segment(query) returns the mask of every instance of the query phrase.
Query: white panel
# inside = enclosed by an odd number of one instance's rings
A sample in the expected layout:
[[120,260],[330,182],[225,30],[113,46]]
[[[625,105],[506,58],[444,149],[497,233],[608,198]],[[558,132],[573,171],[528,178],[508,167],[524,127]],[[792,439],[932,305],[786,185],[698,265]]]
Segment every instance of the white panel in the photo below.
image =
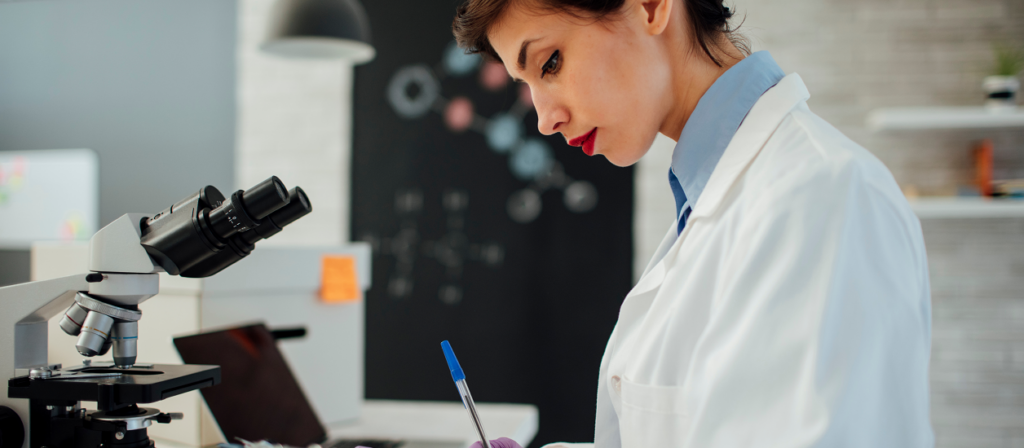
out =
[[31,254],[31,281],[45,280],[88,272],[89,256],[89,244],[83,240],[78,242],[56,243],[37,242],[32,245]]
[[366,291],[371,285],[371,249],[369,244],[363,241],[341,246],[336,246],[301,248],[259,247],[247,257],[221,272],[204,280],[203,290],[205,296],[218,296],[222,294],[275,294],[282,291],[294,292],[299,291],[310,294],[316,294],[320,287],[322,257],[330,255],[353,256],[356,260],[356,272],[361,289]]
[[671,164],[671,158],[676,142],[666,136],[659,134],[649,151],[637,164],[634,173],[635,179],[633,224],[634,228],[634,255],[633,272],[634,281],[638,280],[648,262],[655,252],[668,229],[675,218],[675,202],[668,183],[668,171]]
[[98,228],[98,157],[94,151],[86,149],[61,150],[9,151],[0,152],[0,247],[28,248],[33,241],[71,241],[88,239]]

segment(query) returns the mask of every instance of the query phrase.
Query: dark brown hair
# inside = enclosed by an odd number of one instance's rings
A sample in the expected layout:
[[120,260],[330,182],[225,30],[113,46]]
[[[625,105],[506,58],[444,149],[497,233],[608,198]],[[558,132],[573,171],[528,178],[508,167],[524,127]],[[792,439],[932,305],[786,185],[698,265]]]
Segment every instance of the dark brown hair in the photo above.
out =
[[[457,10],[452,27],[457,43],[469,53],[484,53],[499,61],[501,60],[489,42],[487,35],[489,27],[501,17],[513,2],[533,2],[545,11],[566,13],[577,18],[600,20],[619,12],[626,0],[466,0]],[[712,53],[712,48],[717,48],[723,37],[729,40],[744,54],[750,54],[749,46],[744,38],[736,33],[736,28],[730,28],[728,21],[735,13],[723,4],[723,0],[683,0],[691,28],[696,42],[704,53],[717,65],[721,67],[721,61]]]

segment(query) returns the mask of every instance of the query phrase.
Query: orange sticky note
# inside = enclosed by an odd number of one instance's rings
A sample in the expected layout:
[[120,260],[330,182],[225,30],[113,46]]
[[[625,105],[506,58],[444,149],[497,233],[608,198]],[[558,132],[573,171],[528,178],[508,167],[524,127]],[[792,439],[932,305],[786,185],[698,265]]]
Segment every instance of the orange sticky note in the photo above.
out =
[[359,301],[362,295],[358,280],[355,258],[351,256],[325,255],[322,259],[321,294],[321,299],[327,303],[347,303]]

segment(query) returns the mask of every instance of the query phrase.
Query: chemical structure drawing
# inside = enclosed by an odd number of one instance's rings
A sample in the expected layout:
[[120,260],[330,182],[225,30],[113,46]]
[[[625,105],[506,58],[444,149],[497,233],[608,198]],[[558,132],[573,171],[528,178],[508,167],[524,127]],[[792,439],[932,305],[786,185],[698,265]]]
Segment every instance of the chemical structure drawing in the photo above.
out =
[[394,73],[387,88],[387,99],[393,110],[404,119],[417,119],[432,111],[442,115],[446,126],[451,132],[460,133],[469,130],[483,134],[488,146],[494,153],[508,157],[509,169],[516,178],[527,183],[526,187],[511,194],[506,204],[506,210],[510,218],[519,223],[533,222],[542,212],[541,194],[550,189],[561,190],[563,202],[567,209],[576,213],[587,213],[597,205],[598,195],[594,185],[584,180],[576,180],[565,174],[563,166],[555,159],[552,150],[542,138],[526,136],[522,121],[533,107],[532,97],[527,84],[518,85],[516,102],[507,110],[486,118],[475,113],[473,104],[468,98],[461,96],[448,99],[441,95],[441,81],[449,77],[465,77],[477,72],[481,87],[489,91],[500,91],[506,88],[510,79],[503,65],[493,61],[484,62],[480,55],[468,55],[452,41],[445,49],[441,63],[433,67],[424,64],[406,65]]
[[421,238],[417,222],[424,205],[423,194],[418,190],[413,189],[396,192],[394,208],[400,222],[398,233],[389,237],[383,237],[370,233],[362,235],[361,240],[370,243],[375,254],[392,256],[396,262],[387,284],[388,294],[394,299],[404,299],[412,296],[414,285],[414,269],[420,256],[437,261],[445,268],[445,278],[438,291],[438,299],[444,304],[453,306],[462,302],[464,293],[460,283],[464,265],[468,262],[479,262],[491,268],[500,267],[504,261],[505,251],[503,246],[494,242],[478,243],[472,242],[464,232],[466,213],[469,201],[468,193],[463,190],[449,190],[442,193],[441,204],[445,212],[446,226],[445,234],[437,240],[425,240]]

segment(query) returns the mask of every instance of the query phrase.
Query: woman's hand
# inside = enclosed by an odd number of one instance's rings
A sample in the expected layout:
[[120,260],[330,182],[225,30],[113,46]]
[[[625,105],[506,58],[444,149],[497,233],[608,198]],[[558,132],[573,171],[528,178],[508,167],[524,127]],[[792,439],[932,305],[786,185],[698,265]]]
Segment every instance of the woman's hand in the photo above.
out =
[[[513,440],[508,438],[503,437],[498,439],[489,441],[491,448],[522,448],[518,443]],[[469,448],[482,448],[482,442],[476,442]]]

